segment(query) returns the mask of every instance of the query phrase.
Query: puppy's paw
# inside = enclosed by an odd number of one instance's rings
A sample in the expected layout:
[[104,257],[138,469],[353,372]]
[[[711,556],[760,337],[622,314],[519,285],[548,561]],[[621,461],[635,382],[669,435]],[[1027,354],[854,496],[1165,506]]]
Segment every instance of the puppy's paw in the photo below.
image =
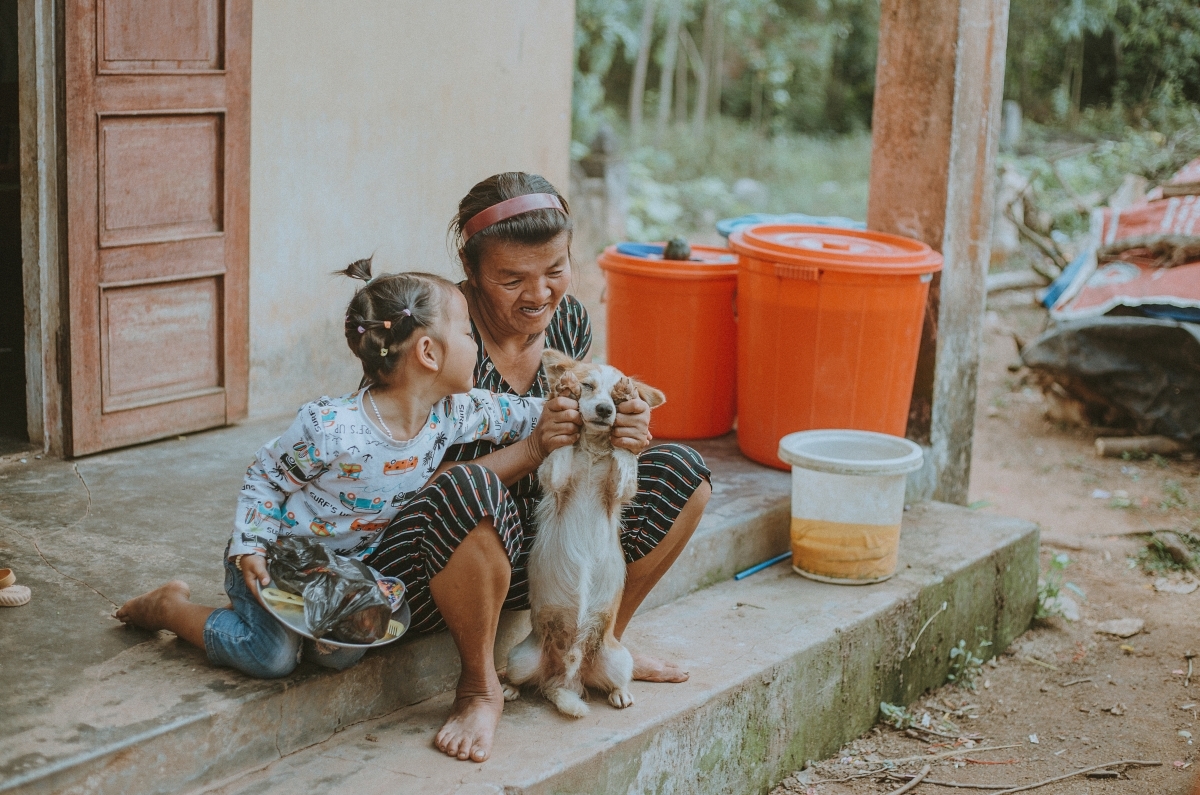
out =
[[556,688],[548,694],[551,701],[560,712],[572,717],[581,718],[589,714],[589,706],[575,693],[563,688]]
[[638,457],[626,450],[614,450],[613,460],[616,471],[615,479],[616,485],[617,499],[622,504],[630,502],[636,496],[638,488]]
[[572,475],[574,447],[563,447],[552,451],[538,469],[538,476],[543,486],[551,493],[559,491],[566,487]]
[[617,709],[624,709],[634,704],[634,699],[631,693],[626,688],[619,688],[610,692],[608,699],[610,704]]
[[506,682],[501,684],[504,701],[509,702],[517,700],[520,696],[520,689],[512,684]]
[[635,399],[638,395],[634,381],[629,376],[622,376],[613,387],[610,393],[613,400],[617,405],[627,401]]
[[569,371],[562,374],[554,387],[554,391],[557,396],[566,397],[575,400],[579,400],[582,391],[580,383],[575,373]]

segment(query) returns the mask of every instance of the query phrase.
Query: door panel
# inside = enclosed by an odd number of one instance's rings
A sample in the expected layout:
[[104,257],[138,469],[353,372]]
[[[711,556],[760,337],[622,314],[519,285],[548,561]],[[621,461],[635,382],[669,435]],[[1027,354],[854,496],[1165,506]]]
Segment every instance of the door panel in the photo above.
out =
[[67,0],[65,14],[70,375],[70,453],[76,455],[225,424],[245,415],[248,368],[248,235],[250,0]]
[[[221,387],[220,287],[218,277],[179,282],[175,281],[102,289],[102,407],[105,412],[125,410],[218,392]],[[146,351],[153,349],[153,358],[146,357]]]
[[99,243],[101,247],[153,242],[220,233],[223,204],[222,167],[224,151],[221,114],[171,115],[100,116],[99,124]]
[[101,0],[98,9],[97,29],[100,72],[207,70],[223,69],[222,3],[217,0],[152,0]]

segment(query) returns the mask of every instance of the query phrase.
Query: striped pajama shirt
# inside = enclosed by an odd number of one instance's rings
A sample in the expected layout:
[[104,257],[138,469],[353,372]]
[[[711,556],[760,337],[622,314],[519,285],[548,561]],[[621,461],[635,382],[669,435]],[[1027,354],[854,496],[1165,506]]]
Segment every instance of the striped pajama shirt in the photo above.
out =
[[[428,581],[442,569],[455,549],[477,524],[491,518],[509,557],[512,573],[504,609],[529,609],[527,559],[536,531],[532,513],[542,495],[534,473],[505,488],[496,474],[477,464],[463,463],[438,476],[405,505],[389,526],[368,563],[385,575],[399,577],[406,585],[414,632],[441,630],[445,625],[429,593]],[[670,443],[651,447],[639,456],[638,492],[633,502],[623,510],[621,542],[628,564],[649,554],[670,530],[689,498],[711,476],[700,454],[683,444]],[[591,331],[586,311],[578,300],[569,295],[563,297],[546,332],[545,345],[582,361],[590,349]],[[494,367],[480,340],[474,386],[491,391],[516,394]],[[497,445],[483,441],[450,447],[445,460],[469,462],[497,449]],[[525,397],[546,397],[548,389],[545,373],[541,369]]]

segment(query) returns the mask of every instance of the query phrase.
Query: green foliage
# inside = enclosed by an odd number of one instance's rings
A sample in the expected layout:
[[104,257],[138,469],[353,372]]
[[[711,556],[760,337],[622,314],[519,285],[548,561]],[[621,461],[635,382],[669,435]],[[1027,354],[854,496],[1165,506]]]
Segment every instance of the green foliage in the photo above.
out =
[[918,723],[918,719],[905,707],[891,704],[886,702],[881,702],[880,707],[880,712],[882,717],[882,721],[902,730],[910,728]]
[[606,100],[604,81],[620,52],[626,60],[635,57],[639,35],[637,15],[641,12],[641,3],[633,0],[576,0],[575,61],[572,101],[574,141],[589,142],[596,133],[601,120],[606,114],[604,107]]
[[[709,110],[714,115],[722,114],[752,122],[757,129],[770,132],[849,132],[868,128],[873,96],[879,0],[657,0],[645,97],[646,118],[653,120],[666,50],[665,41],[672,2],[680,3],[682,27],[698,48],[702,46],[706,3],[715,3],[722,36],[720,107]],[[640,43],[641,17],[646,0],[576,0],[575,71],[573,104],[574,141],[589,142],[601,123],[623,117],[628,106],[635,61]],[[694,108],[697,90],[693,58],[680,46],[679,62],[688,68],[688,108]],[[673,119],[682,128],[684,119]]]
[[[1192,567],[1177,560],[1167,549],[1159,537],[1152,535],[1145,545],[1138,552],[1133,560],[1146,574],[1159,575],[1175,572],[1184,572],[1191,571]],[[1200,559],[1200,538],[1194,534],[1185,532],[1177,532],[1178,536],[1185,546],[1192,552],[1193,560]]]
[[1075,121],[1080,111],[1088,107],[1110,107],[1139,117],[1154,104],[1175,106],[1200,101],[1200,6],[1189,0],[1011,0],[1005,96],[1018,100],[1028,114],[1041,121]]
[[1037,605],[1035,611],[1035,619],[1044,619],[1057,616],[1063,616],[1063,610],[1060,601],[1061,590],[1064,586],[1071,587],[1070,583],[1064,583],[1064,572],[1071,562],[1069,556],[1062,552],[1052,559],[1046,575],[1038,580]]
[[947,677],[947,681],[974,691],[977,685],[976,680],[982,672],[982,666],[984,662],[982,655],[988,646],[992,645],[991,641],[980,641],[975,651],[967,649],[965,640],[960,639],[957,645],[950,649],[950,671]]

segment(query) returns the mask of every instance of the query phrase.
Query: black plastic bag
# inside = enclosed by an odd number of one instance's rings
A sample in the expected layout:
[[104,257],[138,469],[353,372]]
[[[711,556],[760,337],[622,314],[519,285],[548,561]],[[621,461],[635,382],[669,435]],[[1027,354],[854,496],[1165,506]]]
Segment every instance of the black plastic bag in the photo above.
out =
[[1072,397],[1081,401],[1106,425],[1128,424],[1141,434],[1159,434],[1185,443],[1200,444],[1200,325],[1132,316],[1106,316],[1058,323],[1022,350],[1022,363],[1058,384]]
[[322,544],[311,539],[288,537],[266,546],[268,571],[276,588],[303,596],[304,602],[305,622],[313,637],[359,644],[371,644],[386,634],[391,616],[390,605],[367,567],[359,561],[333,553]]

